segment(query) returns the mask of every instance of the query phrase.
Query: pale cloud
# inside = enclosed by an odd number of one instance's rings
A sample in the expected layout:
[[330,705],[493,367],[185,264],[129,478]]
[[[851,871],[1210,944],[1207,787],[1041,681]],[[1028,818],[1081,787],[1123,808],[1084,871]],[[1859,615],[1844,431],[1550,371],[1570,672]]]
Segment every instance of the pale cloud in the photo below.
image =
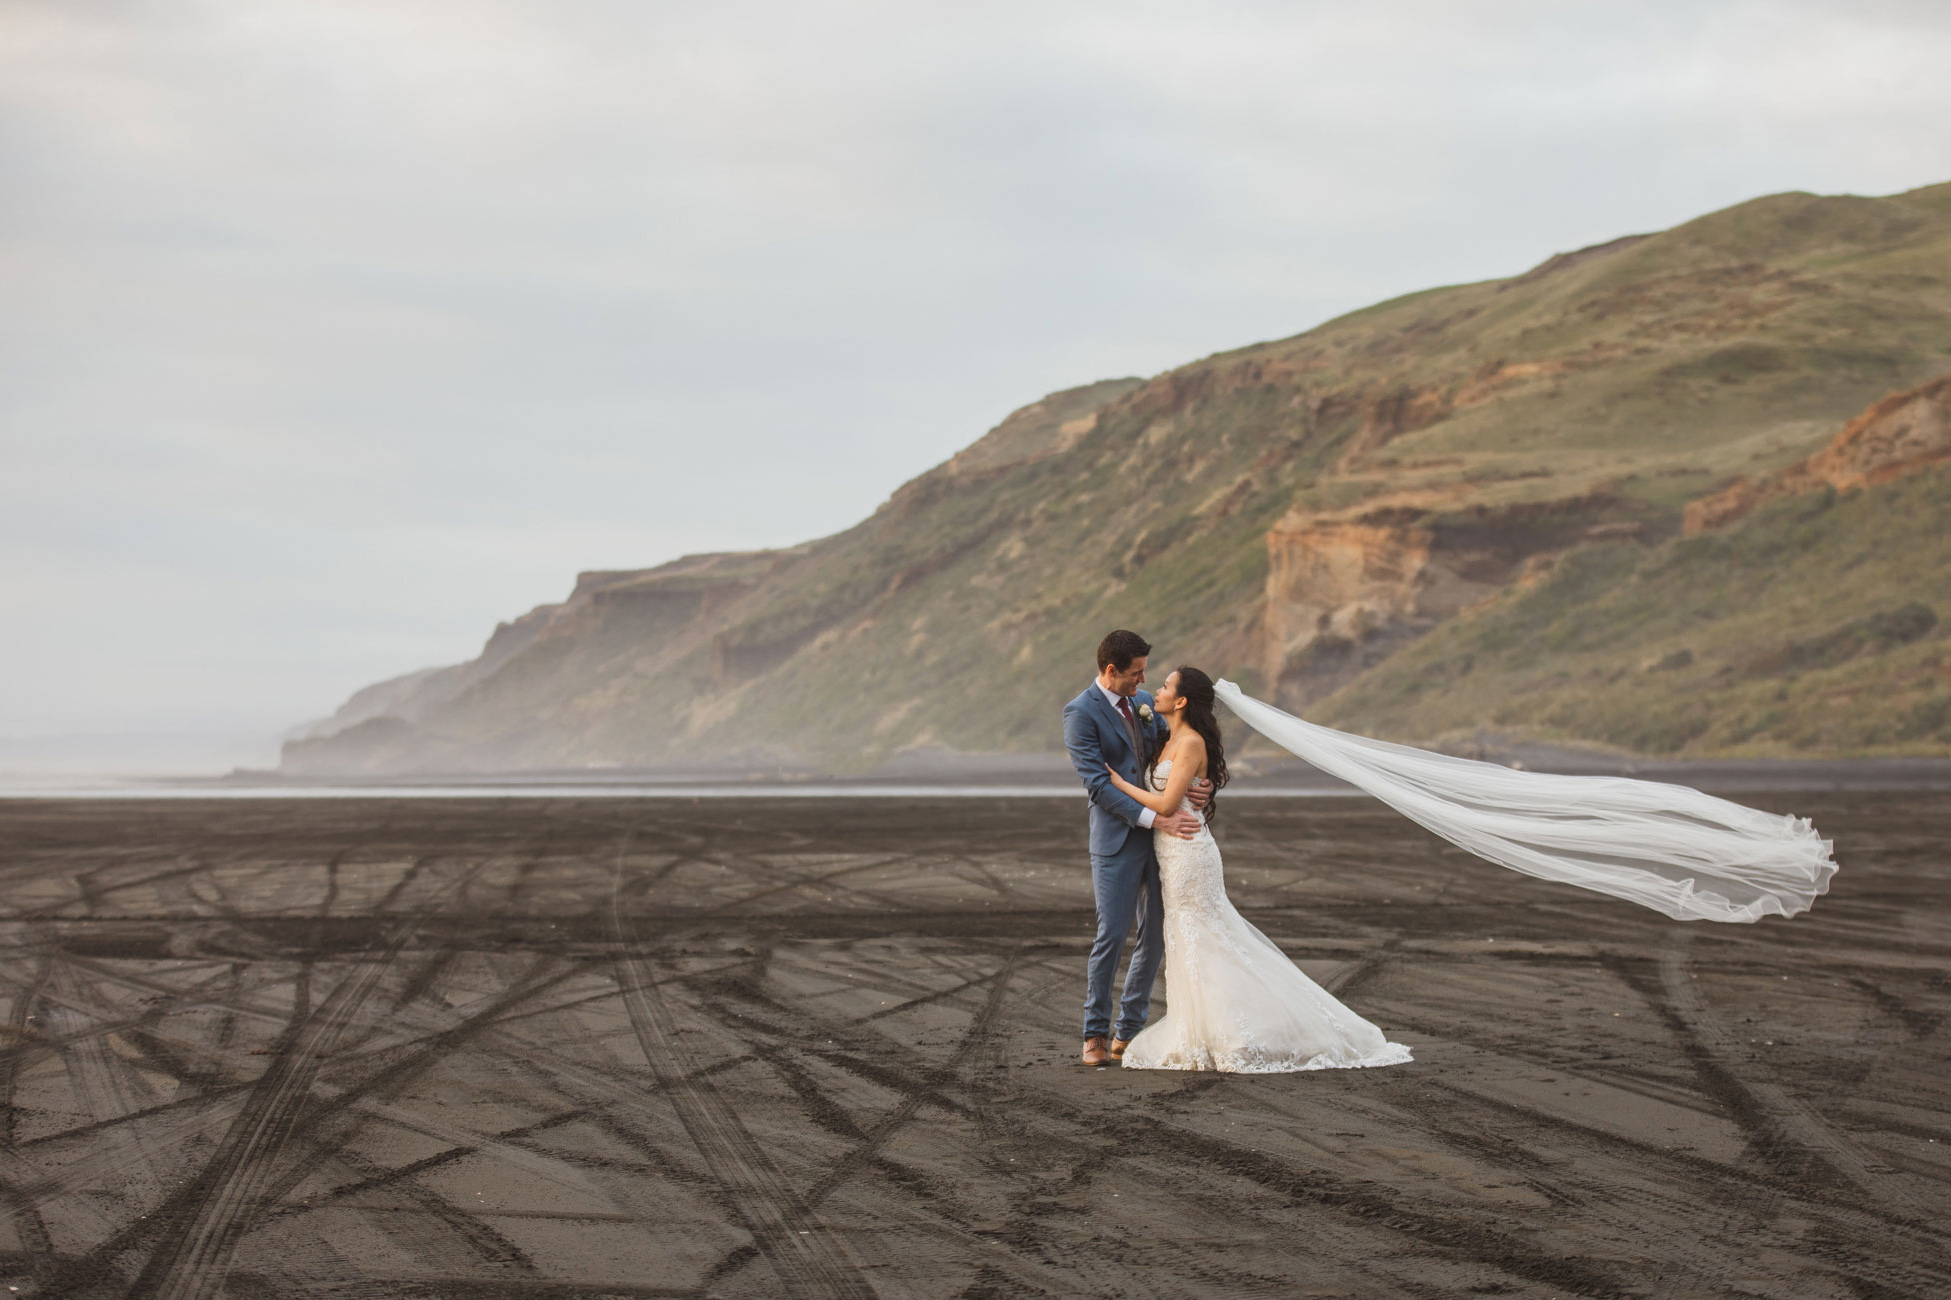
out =
[[564,593],[576,569],[650,564],[690,550],[788,544],[843,527],[1021,402],[1071,382],[1158,369],[1419,287],[1514,272],[1554,251],[1663,225],[1774,189],[1887,192],[1951,177],[1951,8],[1935,3],[1184,5],[647,4],[416,0],[68,3],[0,0],[0,426],[8,473],[0,483],[0,735],[111,730],[274,732],[375,677],[470,654],[495,620]]

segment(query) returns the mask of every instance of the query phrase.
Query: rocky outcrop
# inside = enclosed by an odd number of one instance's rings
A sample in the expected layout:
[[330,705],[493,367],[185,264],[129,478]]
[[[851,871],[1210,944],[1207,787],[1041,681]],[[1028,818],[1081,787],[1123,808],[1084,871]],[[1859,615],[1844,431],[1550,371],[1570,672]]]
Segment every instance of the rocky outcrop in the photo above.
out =
[[1261,626],[1260,668],[1283,704],[1299,707],[1324,696],[1453,616],[1539,571],[1558,553],[1586,541],[1650,541],[1659,529],[1630,502],[1602,493],[1495,506],[1464,501],[1461,489],[1448,494],[1422,493],[1374,499],[1353,510],[1328,515],[1295,508],[1266,534],[1267,576]]
[[[1341,457],[1340,464],[1344,470],[1354,469],[1395,438],[1433,426],[1449,416],[1455,408],[1455,396],[1449,383],[1419,385],[1403,384],[1361,396],[1353,402],[1359,419],[1355,435]],[[1331,396],[1316,410],[1333,410],[1334,400]]]
[[1425,599],[1430,587],[1440,585],[1440,575],[1431,568],[1432,533],[1413,522],[1391,522],[1383,512],[1350,519],[1318,518],[1297,511],[1267,533],[1268,571],[1264,615],[1263,671],[1283,702],[1297,704],[1333,689],[1436,621]]
[[1690,534],[1723,527],[1770,500],[1827,487],[1846,492],[1884,482],[1951,459],[1951,374],[1887,397],[1850,422],[1826,448],[1773,476],[1756,481],[1744,480],[1685,507],[1684,528]]

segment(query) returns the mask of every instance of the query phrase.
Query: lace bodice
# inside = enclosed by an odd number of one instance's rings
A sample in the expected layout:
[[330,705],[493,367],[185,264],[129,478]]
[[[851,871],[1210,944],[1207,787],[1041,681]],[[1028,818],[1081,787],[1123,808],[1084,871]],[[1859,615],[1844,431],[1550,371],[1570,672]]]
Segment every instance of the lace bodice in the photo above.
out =
[[[1151,779],[1153,789],[1162,793],[1167,787],[1174,760],[1166,759],[1157,764],[1153,771]],[[1194,811],[1189,795],[1181,801],[1180,809]]]
[[[1168,936],[1177,922],[1197,919],[1216,924],[1227,906],[1224,887],[1223,868],[1217,844],[1203,827],[1197,836],[1188,840],[1164,833],[1155,836],[1155,849],[1160,865],[1162,891],[1166,908]],[[1173,763],[1168,759],[1158,764],[1152,775],[1153,788],[1162,791],[1168,783]],[[1190,796],[1181,803],[1181,810],[1191,810]]]

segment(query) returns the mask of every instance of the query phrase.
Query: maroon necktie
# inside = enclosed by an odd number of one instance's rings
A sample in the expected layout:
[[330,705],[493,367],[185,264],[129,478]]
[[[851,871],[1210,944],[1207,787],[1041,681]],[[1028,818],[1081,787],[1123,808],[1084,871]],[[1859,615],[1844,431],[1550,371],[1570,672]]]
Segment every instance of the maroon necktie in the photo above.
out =
[[1130,707],[1128,697],[1120,696],[1117,702],[1117,707],[1124,720],[1128,739],[1134,752],[1142,762],[1145,756],[1145,748],[1141,740],[1136,720]]

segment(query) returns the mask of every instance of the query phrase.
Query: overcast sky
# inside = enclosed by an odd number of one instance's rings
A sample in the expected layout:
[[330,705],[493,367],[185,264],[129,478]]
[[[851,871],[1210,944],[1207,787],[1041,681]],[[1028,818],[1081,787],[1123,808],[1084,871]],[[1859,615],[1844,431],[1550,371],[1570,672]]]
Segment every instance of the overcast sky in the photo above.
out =
[[1217,350],[1290,333],[1404,290],[1515,273],[1551,254],[1784,189],[1882,194],[1951,178],[1951,4],[1814,3],[1028,4],[293,0],[0,0],[0,769],[84,752],[137,766],[169,743],[200,762],[267,760],[271,737],[381,676],[472,656],[496,621],[565,594],[579,569],[648,566],[691,551],[790,544],[852,524],[896,487],[1045,391],[1112,375],[1152,373]]

